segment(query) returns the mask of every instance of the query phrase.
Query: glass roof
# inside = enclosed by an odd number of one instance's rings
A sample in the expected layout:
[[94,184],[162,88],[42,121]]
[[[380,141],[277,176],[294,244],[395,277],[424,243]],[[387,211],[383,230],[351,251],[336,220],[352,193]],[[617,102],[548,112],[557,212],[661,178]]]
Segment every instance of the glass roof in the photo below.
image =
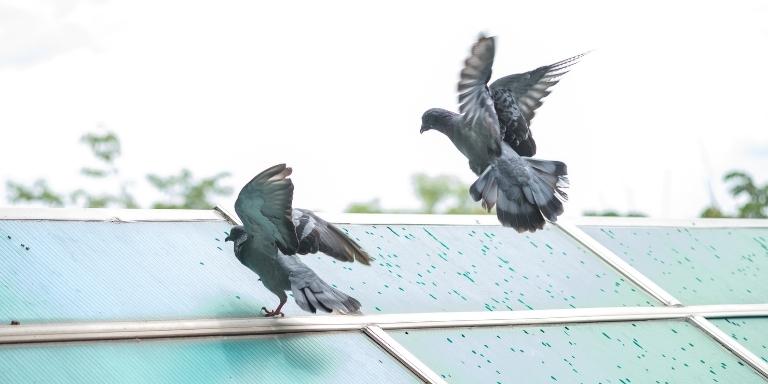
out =
[[461,328],[427,330],[391,331],[392,336],[450,383],[645,383],[765,383],[760,375],[698,329],[684,321],[644,321],[627,323],[600,323],[540,326]]
[[22,322],[117,320],[193,318],[243,317],[258,314],[262,306],[273,307],[276,300],[272,294],[264,289],[256,276],[237,261],[232,252],[232,244],[223,241],[231,226],[225,222],[152,222],[130,223],[56,221],[0,221],[0,270],[4,271],[0,276],[0,318],[4,323],[14,320]]
[[336,262],[322,255],[308,257],[307,263],[322,276],[332,276],[337,287],[353,295],[363,303],[365,313],[392,313],[415,312],[511,310],[660,305],[657,301],[613,270],[596,256],[558,228],[550,226],[533,234],[523,234],[498,226],[394,225],[341,225],[346,231],[376,258],[373,267]]
[[[120,333],[121,323],[104,328],[105,338],[126,340],[82,342],[74,336],[63,342],[40,342],[35,337],[67,327],[59,322],[129,322],[141,329],[144,320],[261,318],[261,307],[274,308],[278,299],[261,284],[258,276],[236,261],[231,244],[223,241],[232,225],[207,211],[187,211],[176,221],[164,210],[160,221],[99,221],[112,216],[104,209],[88,221],[74,221],[71,216],[89,212],[61,210],[53,220],[33,220],[34,212],[25,212],[24,220],[0,220],[0,323],[21,322],[22,326],[0,325],[0,382],[92,383],[113,382],[239,382],[376,383],[421,382],[411,370],[428,379],[431,369],[450,383],[702,383],[766,383],[768,367],[738,359],[744,346],[768,363],[768,317],[711,320],[734,340],[706,333],[684,319],[629,321],[664,306],[630,280],[642,274],[686,305],[747,304],[752,315],[768,305],[768,223],[765,228],[700,228],[610,225],[583,225],[584,232],[634,266],[620,273],[569,233],[574,227],[549,225],[542,231],[526,235],[495,225],[446,224],[451,217],[440,218],[440,224],[338,225],[376,258],[370,267],[340,262],[321,254],[302,257],[327,282],[361,301],[364,315],[411,314],[391,317],[326,317],[318,321],[301,311],[290,298],[283,311],[290,322],[217,321],[159,323],[171,339],[143,339]],[[515,319],[541,323],[554,312],[530,312],[557,308],[557,325],[498,326],[497,319]],[[416,329],[438,320],[438,312],[474,312],[458,322],[442,314],[440,328]],[[192,337],[196,330],[208,335],[253,333],[251,326],[274,335],[223,337]],[[49,330],[20,341],[13,338],[37,327]],[[488,313],[492,311],[526,311],[531,317]],[[593,313],[631,314],[599,318],[584,322]],[[366,329],[367,335],[357,331],[339,332],[332,326],[344,323],[343,329]],[[379,331],[376,323],[411,329]],[[66,332],[85,332],[89,324],[78,324]],[[217,324],[224,326],[248,326],[217,333]],[[290,331],[313,332],[289,334],[280,326],[291,323]],[[133,219],[153,211],[134,212]]]
[[80,343],[33,344],[21,346],[0,346],[0,383],[47,383],[51,384],[98,383],[321,383],[417,383],[422,382],[366,337],[357,332],[255,337],[173,339],[157,340],[132,340]]
[[768,228],[682,228],[658,227],[582,226],[584,231],[610,249],[685,304],[717,304],[760,303],[768,302]]
[[768,364],[768,317],[761,317],[759,318],[738,318],[716,319],[710,320],[732,337],[758,356]]
[[[153,222],[129,223],[54,221],[0,221],[0,250],[7,256],[0,259],[0,270],[8,272],[0,275],[0,320],[25,322],[243,317],[258,315],[262,307],[275,308],[278,299],[264,288],[256,275],[240,264],[234,256],[231,243],[222,241],[231,226],[225,222]],[[361,301],[364,313],[513,310],[619,306],[646,306],[659,304],[559,229],[552,228],[529,235],[521,235],[498,226],[378,226],[352,225],[343,227],[377,259],[371,267],[339,262],[325,255],[305,256],[304,260],[324,279]],[[284,311],[289,315],[305,314],[290,300]]]

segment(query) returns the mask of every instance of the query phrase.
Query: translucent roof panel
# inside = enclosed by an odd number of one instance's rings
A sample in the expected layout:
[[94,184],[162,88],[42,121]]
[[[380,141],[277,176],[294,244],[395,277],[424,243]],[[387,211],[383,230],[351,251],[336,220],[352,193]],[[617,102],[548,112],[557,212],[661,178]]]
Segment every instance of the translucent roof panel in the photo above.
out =
[[363,303],[364,313],[512,310],[621,306],[650,306],[659,304],[612,269],[600,259],[558,228],[550,226],[533,234],[519,234],[512,229],[498,226],[383,225],[341,225],[344,229],[376,259],[371,267],[334,261],[324,256],[310,256],[305,259],[321,276],[332,276],[337,287],[353,295]]
[[391,335],[449,383],[624,383],[765,383],[761,376],[750,367],[695,327],[683,321],[647,321],[631,323],[598,323],[544,326],[466,328],[401,331],[392,331]]
[[583,230],[614,252],[685,304],[733,304],[764,303],[768,301],[768,285],[765,280],[768,269],[768,228],[694,228],[582,226]]
[[70,343],[11,345],[0,346],[0,383],[43,383],[58,384],[81,383],[325,383],[414,383],[421,382],[401,365],[363,335],[356,332],[257,337],[110,341],[90,343]]
[[762,318],[740,318],[718,319],[709,319],[715,324],[748,349],[763,360],[768,363],[768,318],[764,317]]
[[[227,222],[138,222],[18,221],[0,221],[0,295],[0,323],[14,321],[29,322],[244,317],[259,315],[261,307],[274,308],[278,299],[263,287],[257,276],[238,262],[233,253],[232,244],[222,241],[231,227]],[[364,313],[507,310],[620,306],[649,306],[657,303],[556,227],[527,236],[499,226],[389,226],[343,225],[377,259],[371,267],[340,262],[323,255],[304,256],[305,260],[327,281],[361,300]],[[307,315],[290,300],[284,311],[289,315]]]
[[0,221],[0,322],[7,324],[12,320],[32,322],[91,320],[126,320],[145,319],[242,317],[257,314],[262,306],[273,307],[277,301],[272,294],[264,289],[256,276],[237,261],[233,254],[232,243],[223,241],[231,225],[225,222],[153,222],[129,223],[57,221]]

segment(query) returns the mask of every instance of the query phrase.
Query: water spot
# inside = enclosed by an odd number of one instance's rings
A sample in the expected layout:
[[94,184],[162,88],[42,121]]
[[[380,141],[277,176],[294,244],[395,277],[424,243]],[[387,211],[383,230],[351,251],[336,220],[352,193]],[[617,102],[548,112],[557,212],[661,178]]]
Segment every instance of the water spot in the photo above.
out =
[[425,228],[422,229],[432,238],[444,247],[444,248],[449,249],[450,249],[445,243],[441,241],[436,237],[428,230]]

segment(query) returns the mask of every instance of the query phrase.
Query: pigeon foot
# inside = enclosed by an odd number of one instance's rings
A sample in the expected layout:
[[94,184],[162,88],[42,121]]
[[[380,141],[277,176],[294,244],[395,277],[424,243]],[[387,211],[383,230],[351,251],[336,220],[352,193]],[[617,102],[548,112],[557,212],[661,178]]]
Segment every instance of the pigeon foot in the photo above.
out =
[[280,308],[278,308],[272,311],[268,310],[266,307],[262,307],[262,311],[264,311],[265,312],[264,317],[278,317],[276,316],[284,317],[284,312],[283,314],[280,310]]

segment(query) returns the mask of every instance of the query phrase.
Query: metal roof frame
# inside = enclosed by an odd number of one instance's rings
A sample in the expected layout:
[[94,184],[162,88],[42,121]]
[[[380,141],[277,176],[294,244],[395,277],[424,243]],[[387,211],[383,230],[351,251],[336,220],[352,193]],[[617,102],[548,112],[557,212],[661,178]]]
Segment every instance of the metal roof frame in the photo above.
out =
[[736,304],[732,305],[715,305],[648,307],[619,307],[510,311],[413,313],[407,314],[355,315],[325,315],[272,318],[257,317],[251,318],[165,320],[42,323],[0,326],[0,344],[10,344],[72,341],[214,336],[249,335],[309,332],[362,330],[370,326],[376,326],[384,330],[469,327],[488,326],[509,326],[657,320],[670,319],[685,319],[695,317],[717,318],[736,317],[768,317],[768,304]]
[[[244,319],[207,319],[107,322],[60,323],[0,326],[0,344],[122,339],[242,335],[351,330],[361,331],[426,383],[446,383],[441,378],[384,331],[388,329],[400,329],[557,324],[674,319],[683,319],[693,324],[768,379],[768,364],[713,324],[706,318],[768,316],[768,304],[710,305],[686,306],[607,248],[581,230],[580,226],[654,227],[723,228],[768,228],[768,220],[754,219],[714,219],[668,220],[647,218],[581,217],[572,219],[561,218],[555,225],[653,297],[663,303],[665,307],[627,307],[485,312],[454,312],[353,316],[304,316],[275,319],[254,318]],[[55,208],[0,208],[0,220],[47,220],[133,222],[224,221],[240,225],[239,219],[221,206],[210,210],[67,209]],[[395,225],[468,225],[499,226],[495,215],[356,214],[320,213],[327,221],[340,224]]]
[[0,212],[0,220],[33,220],[56,221],[72,221],[127,222],[167,222],[190,221],[220,221],[228,219],[216,210],[161,209],[130,209],[108,208],[29,208],[1,207]]
[[[40,220],[63,221],[115,221],[119,222],[176,221],[212,221],[227,220],[234,223],[238,222],[237,217],[224,207],[217,206],[209,210],[169,209],[80,208],[34,208],[0,207],[0,220]],[[588,217],[561,217],[558,222],[580,226],[663,227],[732,228],[768,228],[768,219],[701,218],[693,219],[664,219],[641,217]],[[394,214],[389,213],[379,214],[351,213],[317,212],[327,221],[340,224],[399,225],[499,225],[495,215]]]

